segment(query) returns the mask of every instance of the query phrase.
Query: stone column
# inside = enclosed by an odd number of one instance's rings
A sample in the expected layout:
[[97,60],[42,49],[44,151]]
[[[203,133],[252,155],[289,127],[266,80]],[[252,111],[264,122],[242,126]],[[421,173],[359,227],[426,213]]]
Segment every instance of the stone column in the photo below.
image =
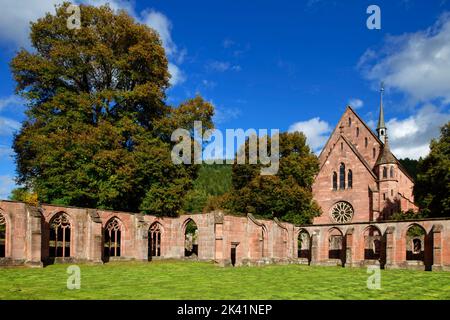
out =
[[223,238],[223,227],[224,217],[222,212],[215,212],[214,214],[215,232],[215,245],[214,260],[218,263],[223,266],[227,264],[225,261],[224,257]]
[[386,243],[386,261],[385,268],[390,269],[394,268],[398,268],[398,264],[395,257],[395,248],[396,250],[394,235],[395,227],[391,226],[390,226],[386,229],[385,233]]
[[443,266],[442,265],[442,229],[443,229],[442,225],[438,224],[432,226],[432,238],[433,248],[432,246],[433,254],[433,261],[432,270],[442,270]]
[[347,229],[345,243],[346,247],[345,254],[346,254],[345,265],[347,267],[352,267],[353,265],[353,235],[354,229],[355,228],[351,227]]
[[134,217],[135,219],[134,224],[135,228],[134,249],[135,253],[131,256],[137,260],[148,261],[148,252],[148,229],[149,227],[147,223],[145,222],[143,214],[135,214]]
[[28,233],[27,240],[28,244],[28,248],[27,256],[25,264],[32,267],[42,267],[43,265],[41,257],[41,213],[37,207],[26,206],[27,214],[27,228],[26,232]]
[[310,252],[311,258],[310,265],[316,265],[320,264],[320,241],[319,243],[320,235],[320,231],[321,230],[317,229],[311,233],[311,240],[310,238],[311,244],[311,254]]
[[88,209],[87,212],[89,216],[88,223],[88,238],[87,242],[89,247],[88,254],[88,260],[93,263],[103,263],[102,259],[103,251],[103,236],[102,223],[100,218],[97,212],[97,210],[93,209]]

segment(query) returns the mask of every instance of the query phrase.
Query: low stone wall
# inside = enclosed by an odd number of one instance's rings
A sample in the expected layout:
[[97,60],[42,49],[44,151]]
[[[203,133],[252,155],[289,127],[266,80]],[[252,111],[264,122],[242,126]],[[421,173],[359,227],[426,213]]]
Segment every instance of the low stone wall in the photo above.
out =
[[[222,266],[263,265],[271,263],[287,263],[321,265],[338,265],[353,267],[378,264],[386,268],[411,268],[427,270],[450,270],[450,219],[427,219],[414,221],[365,223],[361,222],[351,224],[331,225],[327,224],[299,227],[276,220],[255,219],[250,213],[247,217],[226,215],[220,211],[203,214],[184,215],[172,218],[115,211],[45,205],[34,207],[19,202],[0,201],[0,217],[6,232],[4,253],[0,260],[0,266],[17,265],[42,266],[49,263],[70,262],[102,263],[113,260],[132,260],[149,261],[153,259],[186,259],[185,238],[187,224],[194,224],[197,228],[194,257],[199,260],[214,261]],[[411,226],[423,229],[424,235],[409,239],[407,233]],[[55,225],[62,225],[60,231],[55,231]],[[368,248],[377,251],[368,255]]]

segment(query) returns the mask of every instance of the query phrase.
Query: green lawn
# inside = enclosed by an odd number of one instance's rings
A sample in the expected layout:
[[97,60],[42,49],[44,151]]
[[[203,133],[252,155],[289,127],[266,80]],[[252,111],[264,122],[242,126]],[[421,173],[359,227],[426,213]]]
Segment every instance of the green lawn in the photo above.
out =
[[369,275],[365,268],[313,267],[294,265],[277,265],[258,267],[221,268],[211,263],[182,261],[160,261],[151,263],[131,262],[119,262],[102,265],[81,265],[81,290],[68,290],[66,286],[67,276],[66,269],[69,265],[53,265],[41,269],[19,268],[0,268],[0,299],[450,299],[450,272],[433,272],[398,270],[381,270],[381,290],[367,290],[366,282]]

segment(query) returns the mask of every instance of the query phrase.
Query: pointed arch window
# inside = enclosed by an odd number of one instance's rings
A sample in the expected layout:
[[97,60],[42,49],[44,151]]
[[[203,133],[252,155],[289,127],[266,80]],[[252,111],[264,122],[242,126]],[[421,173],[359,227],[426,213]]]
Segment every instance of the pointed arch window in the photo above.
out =
[[349,128],[351,126],[352,122],[351,118],[349,116],[348,120]]
[[345,189],[345,167],[344,163],[341,163],[340,168],[340,184],[339,188],[341,189]]
[[333,190],[337,190],[337,173],[335,172],[333,172],[332,183]]
[[387,178],[387,167],[383,167],[383,178]]
[[367,149],[368,145],[368,139],[369,138],[365,137],[365,146]]
[[161,256],[161,226],[158,222],[154,222],[150,227],[149,229],[148,236],[148,245],[149,253],[148,251],[149,258],[159,256]]
[[0,211],[0,257],[5,257],[6,255],[6,219]]
[[352,188],[353,179],[352,174],[352,170],[348,170],[348,188],[352,189],[350,188]]
[[392,165],[390,168],[390,178],[394,178],[394,168]]
[[54,216],[50,221],[49,254],[50,257],[70,257],[71,226],[69,220],[68,216],[64,213],[59,213]]
[[118,218],[114,218],[110,219],[105,228],[104,235],[104,255],[107,257],[116,257],[121,256],[121,223]]
[[359,137],[359,127],[357,127],[356,130],[356,137]]
[[374,147],[372,151],[373,155],[374,160],[376,155],[376,150]]

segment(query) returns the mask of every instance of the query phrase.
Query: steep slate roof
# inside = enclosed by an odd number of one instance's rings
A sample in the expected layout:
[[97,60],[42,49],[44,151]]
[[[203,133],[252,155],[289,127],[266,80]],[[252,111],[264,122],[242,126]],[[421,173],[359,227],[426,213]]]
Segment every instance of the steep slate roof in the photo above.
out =
[[383,164],[399,164],[399,162],[394,156],[391,152],[390,149],[388,141],[388,137],[386,135],[386,141],[383,147],[375,164],[375,166],[377,166]]

